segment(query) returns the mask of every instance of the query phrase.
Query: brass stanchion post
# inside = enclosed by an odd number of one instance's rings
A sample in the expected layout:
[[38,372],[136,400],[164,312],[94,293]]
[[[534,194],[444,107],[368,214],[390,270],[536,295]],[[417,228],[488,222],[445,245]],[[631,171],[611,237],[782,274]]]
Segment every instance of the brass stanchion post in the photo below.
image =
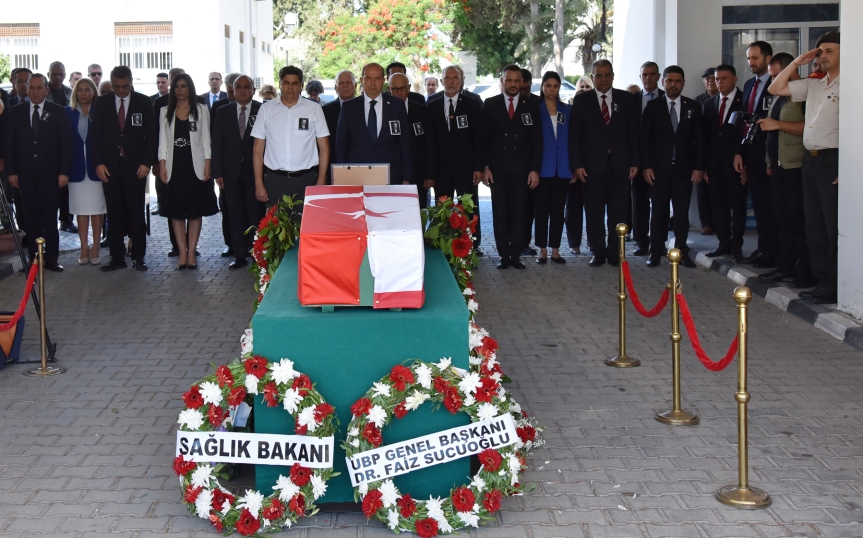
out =
[[40,312],[40,338],[41,360],[41,367],[31,370],[25,371],[23,375],[40,377],[56,375],[65,372],[65,368],[48,366],[47,361],[47,329],[45,311],[44,261],[44,249],[45,239],[40,237],[35,240],[37,244],[38,277]]
[[738,406],[738,484],[722,487],[715,495],[716,499],[723,504],[737,508],[748,509],[758,509],[767,507],[772,503],[769,494],[757,488],[749,486],[748,477],[748,404],[750,397],[747,388],[748,305],[752,296],[750,289],[744,286],[735,289],[734,296],[738,309],[738,388],[735,396]]
[[670,339],[672,343],[673,404],[672,410],[657,413],[655,418],[660,422],[673,425],[697,425],[700,419],[695,414],[681,409],[680,353],[680,343],[682,338],[679,325],[679,306],[677,295],[680,289],[680,283],[678,277],[679,264],[682,256],[679,249],[671,249],[668,254],[671,270],[671,293],[672,301],[671,306],[672,318]]
[[616,230],[619,241],[619,292],[618,296],[619,304],[619,352],[618,356],[606,359],[605,362],[608,366],[622,368],[638,367],[641,361],[626,354],[626,300],[627,299],[623,266],[625,259],[625,237],[629,230],[627,224],[621,223],[616,226]]

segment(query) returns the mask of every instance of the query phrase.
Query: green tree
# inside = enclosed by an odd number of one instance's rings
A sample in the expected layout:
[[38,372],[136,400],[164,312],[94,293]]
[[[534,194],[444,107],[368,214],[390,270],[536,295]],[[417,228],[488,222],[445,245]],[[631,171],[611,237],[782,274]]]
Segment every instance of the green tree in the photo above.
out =
[[498,76],[506,65],[521,61],[520,47],[525,38],[525,28],[519,21],[527,13],[525,3],[520,0],[453,0],[450,11],[450,17],[453,23],[452,39],[457,46],[463,50],[474,52],[477,57],[477,74]]
[[[308,46],[303,61],[290,61],[302,69],[308,78],[324,76],[319,72],[319,65],[322,59],[321,54],[322,50],[320,35],[327,22],[336,18],[346,16],[352,17],[365,9],[366,1],[356,2],[352,0],[316,0],[311,2],[304,0],[273,0],[273,22],[274,34],[277,38],[286,36],[285,18],[288,13],[297,13],[298,23],[290,37],[295,37],[305,42]],[[283,66],[283,59],[279,59],[274,67],[276,72]]]
[[10,56],[6,55],[0,54],[0,82],[7,80],[11,81],[10,77],[11,75],[11,69]]

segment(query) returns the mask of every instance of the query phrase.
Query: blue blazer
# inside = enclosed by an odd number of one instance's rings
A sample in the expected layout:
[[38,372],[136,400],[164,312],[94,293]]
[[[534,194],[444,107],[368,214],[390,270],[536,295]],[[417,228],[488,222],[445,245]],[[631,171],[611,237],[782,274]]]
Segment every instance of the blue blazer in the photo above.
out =
[[[64,107],[68,118],[69,126],[72,132],[73,148],[71,173],[69,177],[69,182],[80,182],[84,180],[85,176],[85,169],[90,180],[96,181],[100,181],[95,172],[95,164],[92,157],[91,140],[93,129],[92,119],[91,118],[86,141],[82,139],[78,132],[78,124],[80,113],[77,109],[73,109],[69,106]],[[92,104],[90,110],[92,114],[93,109]]]
[[572,106],[561,102],[557,103],[558,118],[563,117],[563,124],[558,119],[557,132],[557,138],[555,138],[552,122],[548,109],[544,100],[539,105],[543,134],[543,152],[540,176],[545,178],[552,177],[557,177],[569,179],[573,176],[569,161],[569,127],[572,111]]

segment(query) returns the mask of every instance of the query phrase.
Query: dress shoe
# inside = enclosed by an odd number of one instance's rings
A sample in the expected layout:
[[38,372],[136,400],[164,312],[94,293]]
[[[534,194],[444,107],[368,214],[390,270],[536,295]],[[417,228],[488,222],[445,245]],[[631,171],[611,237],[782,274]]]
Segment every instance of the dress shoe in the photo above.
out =
[[739,263],[751,264],[759,260],[764,254],[757,248],[753,253],[748,256],[738,260]]
[[619,259],[610,259],[611,258],[607,259],[607,261],[608,264],[613,267],[619,267],[620,265],[620,263]]
[[132,268],[138,271],[146,271],[149,269],[143,260],[133,260],[132,263]]
[[606,262],[605,258],[600,257],[596,256],[593,256],[589,262],[589,266],[594,267],[599,267],[605,264]]
[[770,282],[790,282],[794,280],[796,276],[796,273],[792,271],[783,271],[777,268],[771,271],[762,274],[758,276],[759,280]]
[[525,265],[521,260],[520,258],[511,258],[510,261],[510,266],[511,266],[517,269],[525,269]]
[[546,257],[539,257],[541,258],[537,258],[536,261],[538,264],[543,265],[547,264],[548,260],[548,258]]
[[179,250],[176,248],[172,248],[167,254],[168,257],[179,257]]
[[484,251],[481,246],[476,246],[475,248],[475,252],[478,257],[484,257],[485,255]]
[[187,268],[187,264],[183,263],[185,264],[177,264],[176,267],[177,270],[184,270]]
[[78,259],[78,263],[81,265],[86,265],[90,263],[90,258],[86,257],[79,257]]
[[507,259],[502,258],[497,262],[496,267],[501,270],[508,269],[509,267],[509,260]]
[[581,253],[580,247],[569,248],[571,254],[578,255],[582,254]]
[[552,256],[550,259],[552,263],[559,264],[566,264],[566,260],[564,258],[560,257],[556,257]]
[[813,277],[803,278],[798,278],[793,279],[792,286],[796,288],[812,288],[816,286],[819,281]]
[[60,230],[70,233],[77,233],[78,229],[76,225],[71,221],[64,221],[60,223]]
[[765,269],[766,268],[773,268],[777,267],[775,257],[764,255],[762,255],[759,259],[752,264],[753,268]]
[[714,258],[715,257],[719,257],[729,253],[730,252],[727,248],[723,247],[718,247],[717,249],[711,252],[704,254],[708,257]]
[[701,231],[701,235],[712,235],[715,233],[714,232],[713,228],[709,226],[704,226]]
[[196,264],[187,264],[187,268],[190,270],[196,270],[198,269],[198,265]]
[[222,252],[220,256],[223,257],[230,257],[234,255],[233,251],[231,247],[226,247]]
[[812,297],[812,302],[815,304],[835,304],[838,302],[837,293],[836,291],[824,291],[823,293],[816,295]]
[[695,262],[694,262],[688,254],[683,254],[681,258],[680,264],[687,268],[695,268],[696,266]]
[[521,255],[528,256],[536,256],[538,253],[537,249],[528,246],[524,248],[524,249],[521,253]]
[[245,258],[241,259],[236,259],[229,264],[229,269],[238,269],[247,266],[248,264],[247,260]]
[[733,249],[730,255],[732,259],[735,259],[736,261],[740,261],[744,256],[742,251],[743,250],[739,248],[737,249]]
[[101,271],[106,272],[111,272],[119,269],[123,269],[127,268],[127,264],[126,264],[125,260],[116,260],[112,259],[109,264],[101,267]]
[[659,267],[661,264],[661,258],[657,256],[658,257],[655,257],[651,256],[646,263],[647,266],[652,268]]
[[157,203],[151,210],[151,215],[160,215],[160,207]]
[[105,248],[106,248],[109,246],[107,238],[106,239],[102,239],[99,244],[100,244],[100,247]]
[[647,247],[639,246],[633,251],[632,255],[635,256],[648,256],[649,254],[649,248]]
[[63,272],[65,268],[56,261],[46,261],[44,265],[45,269],[47,269],[53,272]]
[[816,296],[824,294],[825,290],[823,287],[818,286],[813,289],[805,291],[800,292],[797,296],[803,299],[810,299]]

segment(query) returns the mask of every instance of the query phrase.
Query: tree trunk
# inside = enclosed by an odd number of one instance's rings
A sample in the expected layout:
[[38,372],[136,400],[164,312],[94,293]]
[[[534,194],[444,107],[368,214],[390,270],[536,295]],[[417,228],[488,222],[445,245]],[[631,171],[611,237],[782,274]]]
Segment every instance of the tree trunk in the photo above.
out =
[[538,40],[538,33],[539,23],[537,19],[539,15],[539,0],[530,0],[529,4],[530,16],[530,21],[526,28],[526,33],[528,37],[530,54],[529,68],[534,76],[535,76],[542,67],[540,64],[540,44]]
[[566,46],[565,39],[564,14],[564,4],[563,0],[555,0],[555,15],[553,37],[553,47],[555,66],[558,74],[562,79],[564,76],[564,71],[563,60],[564,50]]

